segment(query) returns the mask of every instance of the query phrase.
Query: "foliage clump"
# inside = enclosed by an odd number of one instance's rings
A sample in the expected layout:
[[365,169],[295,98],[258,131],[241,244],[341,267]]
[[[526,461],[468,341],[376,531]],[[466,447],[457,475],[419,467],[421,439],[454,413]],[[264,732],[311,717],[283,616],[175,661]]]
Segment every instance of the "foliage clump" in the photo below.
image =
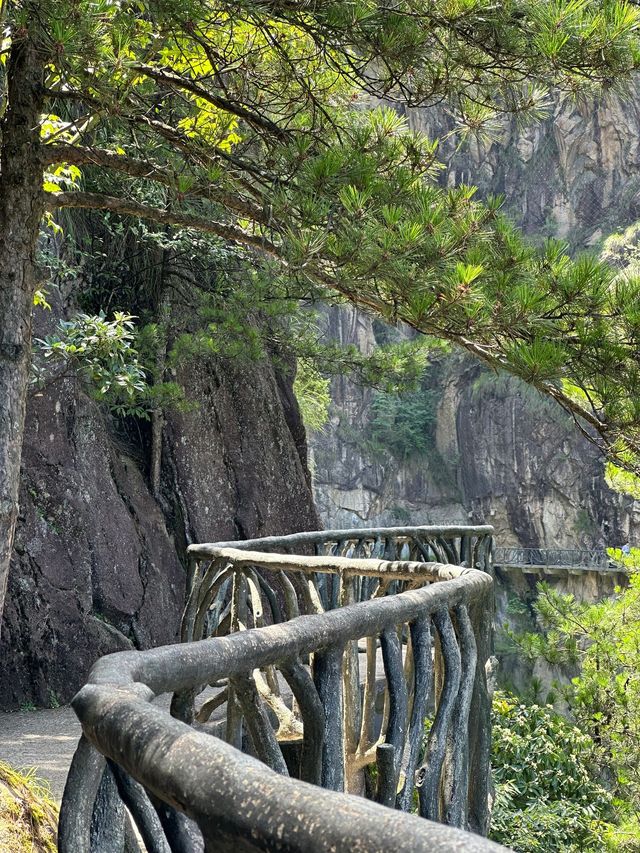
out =
[[148,373],[141,361],[136,345],[137,337],[133,316],[116,310],[111,321],[102,312],[97,315],[79,313],[69,320],[60,319],[53,333],[34,342],[35,356],[32,366],[33,381],[36,387],[41,389],[69,375],[78,375],[86,390],[97,400],[106,404],[113,413],[121,416],[132,415],[146,419],[151,410],[160,404],[167,406],[182,402],[182,392],[175,383],[148,384]]
[[305,426],[309,431],[320,431],[329,419],[329,408],[331,400],[330,393],[330,380],[322,376],[313,363],[305,359],[299,359],[293,388]]
[[[590,606],[577,602],[573,596],[561,594],[541,583],[535,607],[544,635],[530,634],[515,638],[521,650],[529,657],[542,657],[549,660],[580,663],[580,673],[564,691],[572,713],[582,730],[590,734],[596,744],[599,766],[607,771],[618,797],[640,813],[640,572],[631,572],[627,589],[618,591],[615,597]],[[628,562],[637,560],[638,554],[624,555],[618,550],[613,555]]]
[[563,718],[549,706],[525,705],[513,697],[499,693],[494,697],[493,708],[492,761],[496,791],[490,837],[521,853],[574,853],[603,850],[612,812],[612,795],[592,776],[596,747],[591,737]]
[[57,832],[58,808],[47,787],[30,772],[20,772],[0,760],[0,849],[12,853],[57,853]]
[[425,456],[434,445],[434,430],[436,422],[439,397],[438,391],[421,389],[410,393],[398,394],[377,393],[374,397],[371,406],[371,415],[368,425],[369,446],[372,451],[387,451],[396,459],[403,462],[414,456]]
[[[411,2],[231,3],[221,0],[122,3],[51,0],[47,4],[8,2],[4,10],[8,57],[5,90],[15,71],[11,60],[27,45],[44,85],[38,86],[41,127],[34,128],[33,155],[43,167],[31,189],[54,219],[80,209],[105,211],[107,216],[155,224],[164,234],[195,243],[203,233],[230,257],[229,246],[270,281],[285,280],[293,299],[341,298],[463,348],[491,365],[527,380],[587,423],[611,457],[632,468],[640,454],[640,403],[637,398],[638,279],[613,284],[614,271],[589,257],[571,261],[565,245],[549,242],[541,250],[528,245],[501,214],[501,199],[477,200],[473,187],[442,185],[436,144],[390,108],[362,109],[365,97],[412,107],[446,103],[459,134],[481,138],[497,128],[504,113],[536,119],[547,113],[551,86],[569,94],[621,87],[640,63],[640,13],[632,3],[570,0],[497,4],[483,0]],[[91,180],[97,174],[120,182],[118,189],[92,191]],[[217,336],[204,336],[200,343],[220,346]]]

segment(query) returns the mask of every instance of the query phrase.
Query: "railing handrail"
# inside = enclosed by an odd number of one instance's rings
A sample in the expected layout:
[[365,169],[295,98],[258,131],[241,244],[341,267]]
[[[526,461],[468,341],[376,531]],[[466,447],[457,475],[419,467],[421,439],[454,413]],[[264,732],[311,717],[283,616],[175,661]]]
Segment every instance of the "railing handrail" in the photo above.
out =
[[[95,744],[156,796],[165,799],[169,789],[172,801],[201,826],[211,826],[223,849],[236,849],[223,846],[240,838],[247,840],[243,850],[278,849],[282,839],[295,837],[295,844],[285,849],[318,853],[355,849],[354,844],[367,853],[387,853],[391,850],[405,849],[421,853],[450,853],[458,849],[470,853],[507,853],[506,848],[478,836],[402,812],[394,811],[362,798],[328,790],[277,774],[263,764],[219,740],[200,733],[145,702],[141,697],[127,691],[115,702],[113,688],[91,684],[82,689],[73,704]],[[140,744],[140,732],[147,732],[146,743]],[[84,853],[84,847],[74,846],[74,853]]]
[[206,554],[203,550],[205,546],[200,546],[197,555],[213,560],[229,560],[236,566],[249,566],[276,571],[280,569],[307,574],[321,573],[334,574],[342,574],[347,577],[355,575],[375,577],[391,577],[395,580],[409,580],[422,577],[437,581],[454,579],[474,569],[435,562],[430,563],[406,560],[387,560],[376,558],[345,557],[329,555],[308,555],[284,554],[252,551],[212,544],[206,546]]
[[[418,614],[429,615],[444,607],[449,609],[460,603],[470,603],[481,598],[493,584],[488,574],[479,570],[436,564],[424,573],[433,575],[442,570],[449,577],[446,584],[436,584],[386,597],[346,606],[326,613],[301,616],[278,624],[215,638],[174,645],[167,645],[144,651],[124,651],[107,655],[97,661],[89,675],[88,684],[109,684],[124,687],[138,683],[150,688],[156,695],[183,689],[191,684],[204,683],[265,666],[297,655],[302,655],[340,643],[344,643],[416,618]],[[344,623],[352,614],[356,620],[351,625]]]
[[[232,850],[240,838],[243,850],[287,849],[307,853],[359,847],[386,853],[399,847],[441,853],[462,849],[484,853],[496,853],[504,848],[453,827],[487,829],[489,710],[484,671],[491,644],[491,575],[481,570],[490,564],[491,526],[428,526],[319,531],[238,542],[208,543],[189,547],[191,591],[183,619],[197,618],[186,638],[202,637],[220,621],[203,626],[207,608],[227,607],[223,635],[148,650],[119,652],[100,659],[72,704],[82,724],[83,736],[70,772],[60,817],[60,853],[92,853],[92,815],[101,795],[115,809],[114,784],[145,837],[156,820],[185,821],[179,811],[194,819],[207,839]],[[291,683],[303,717],[302,761],[314,771],[295,781],[286,776],[285,759],[256,687],[279,671]],[[349,659],[361,638],[367,638],[367,676],[359,750],[346,746],[342,704],[354,685],[347,686]],[[345,782],[355,754],[370,763],[369,748],[379,749],[377,802],[335,791],[358,790]],[[193,713],[182,714],[205,685],[223,682],[228,744],[211,735],[219,730],[199,713],[220,700],[218,695],[202,704],[192,728]],[[370,735],[365,723],[375,694],[376,640],[380,637],[390,715]],[[240,752],[233,708],[239,702],[261,762]],[[436,699],[436,712],[420,774],[415,773],[429,694]],[[288,606],[285,622],[267,576],[279,577]],[[173,692],[173,716],[150,703],[156,695]],[[407,814],[415,784],[419,786],[421,818]],[[293,583],[312,611],[298,617]],[[410,633],[411,664],[406,672],[401,644]],[[326,612],[317,596],[319,588],[332,591]],[[262,618],[261,589],[275,622]],[[370,600],[352,603],[368,583]],[[108,782],[107,760],[111,762],[111,793],[100,793]],[[408,719],[410,684],[415,686],[415,703]],[[315,544],[315,555],[289,553]],[[222,604],[213,603],[218,590],[223,590]],[[433,636],[439,664],[431,658]],[[472,732],[468,720],[483,721]],[[405,782],[397,788],[402,766]],[[383,752],[392,762],[385,770]],[[286,580],[297,571],[303,578]],[[247,602],[254,608],[247,620]],[[339,607],[332,597],[337,587]]]
[[493,561],[497,564],[503,563],[511,565],[518,565],[529,566],[534,565],[566,567],[599,568],[613,561],[604,548],[583,549],[556,548],[542,547],[502,546],[493,548]]
[[231,547],[242,550],[256,550],[263,547],[291,546],[339,541],[392,537],[409,539],[418,535],[430,537],[489,536],[495,531],[491,525],[424,525],[422,526],[402,526],[378,528],[358,528],[315,531],[264,537],[247,540],[191,544],[187,549],[188,556],[194,558],[205,558],[209,556],[212,549]]

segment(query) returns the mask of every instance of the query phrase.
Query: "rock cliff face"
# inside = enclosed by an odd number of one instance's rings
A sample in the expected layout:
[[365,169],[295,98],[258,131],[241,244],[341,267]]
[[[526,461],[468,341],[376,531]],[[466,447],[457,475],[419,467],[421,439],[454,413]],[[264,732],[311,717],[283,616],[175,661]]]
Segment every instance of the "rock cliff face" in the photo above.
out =
[[[595,447],[581,436],[569,416],[514,379],[494,376],[469,358],[453,354],[440,359],[426,376],[436,400],[432,444],[426,453],[401,459],[367,440],[371,413],[372,392],[341,378],[333,383],[331,419],[325,431],[312,437],[312,452],[316,500],[325,525],[337,527],[403,523],[486,522],[494,525],[499,545],[544,546],[566,548],[619,545],[640,536],[640,504],[611,491],[605,483],[603,461]],[[373,345],[374,335],[370,318],[347,308],[334,312],[330,325],[334,333]]]
[[21,510],[0,647],[0,708],[15,708],[25,704],[50,705],[70,700],[99,655],[133,646],[141,648],[174,641],[181,613],[185,582],[184,543],[293,532],[319,526],[310,490],[302,427],[289,384],[267,361],[249,366],[224,362],[199,365],[185,380],[189,399],[197,405],[191,412],[172,416],[165,428],[162,499],[156,502],[150,492],[146,475],[144,439],[138,448],[119,439],[96,405],[69,380],[30,400],[24,453]]
[[[326,525],[346,525],[402,522],[483,521],[494,524],[500,545],[572,547],[621,544],[640,535],[640,505],[612,492],[604,482],[602,459],[559,410],[513,380],[491,376],[470,360],[454,355],[438,363],[429,382],[438,399],[432,449],[427,455],[400,460],[366,444],[372,393],[343,380],[333,382],[331,422],[323,434],[312,437],[316,499]],[[440,154],[446,165],[442,181],[451,185],[466,183],[478,185],[480,194],[504,193],[506,211],[536,240],[552,235],[568,239],[574,248],[596,247],[601,237],[640,218],[640,83],[635,84],[629,96],[610,95],[598,101],[557,101],[550,106],[548,119],[522,129],[506,121],[491,143],[470,141],[454,156],[453,141],[443,143]],[[330,335],[348,343],[358,343],[365,351],[375,345],[372,320],[344,308],[331,316]],[[409,123],[435,137],[452,128],[451,120],[439,110],[410,110]]]
[[172,414],[167,425],[165,447],[172,461],[173,480],[165,478],[167,492],[178,491],[185,516],[186,530],[191,541],[211,541],[248,538],[317,528],[319,521],[313,502],[307,465],[306,437],[290,382],[275,371],[269,362],[250,363],[229,360],[198,367],[180,378],[190,401],[198,407],[184,414]]
[[[465,183],[478,186],[480,193],[504,194],[508,213],[534,238],[554,236],[569,240],[575,247],[593,246],[605,235],[640,219],[640,81],[636,80],[628,92],[620,95],[609,93],[600,98],[558,99],[549,103],[546,118],[523,128],[514,121],[505,121],[499,132],[492,134],[491,141],[470,140],[461,151],[454,153],[454,140],[442,145],[440,156],[447,164],[445,179],[450,186]],[[409,123],[435,137],[452,128],[452,120],[439,111],[414,109],[409,112]]]

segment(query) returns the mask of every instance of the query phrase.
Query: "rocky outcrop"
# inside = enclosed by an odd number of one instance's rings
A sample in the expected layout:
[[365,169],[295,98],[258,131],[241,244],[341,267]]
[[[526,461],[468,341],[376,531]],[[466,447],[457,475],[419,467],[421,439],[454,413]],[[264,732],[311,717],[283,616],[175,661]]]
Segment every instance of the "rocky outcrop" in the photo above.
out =
[[[640,536],[640,504],[609,489],[605,481],[603,460],[597,449],[578,432],[573,421],[555,405],[513,378],[495,376],[467,357],[455,354],[438,358],[427,373],[422,391],[437,398],[430,450],[401,459],[368,440],[372,392],[342,378],[333,382],[331,417],[326,429],[312,438],[315,497],[326,526],[344,527],[383,524],[484,522],[494,524],[498,544],[566,548],[621,545]],[[351,328],[360,340],[368,336],[369,348],[375,340],[371,319],[350,309],[339,309],[330,322],[344,339]]]
[[[504,194],[508,214],[536,239],[554,236],[569,240],[574,247],[590,247],[613,231],[640,219],[640,82],[636,80],[625,93],[609,92],[600,97],[564,98],[558,97],[548,102],[546,118],[523,126],[514,120],[507,120],[486,139],[472,139],[459,151],[455,151],[456,138],[442,144],[440,156],[447,164],[445,179],[450,186],[465,183],[477,186],[481,194]],[[453,128],[451,117],[439,110],[414,109],[409,112],[410,123],[437,138]]]
[[165,448],[171,459],[172,481],[165,477],[168,492],[178,492],[186,517],[186,529],[192,541],[232,540],[318,528],[319,521],[312,500],[303,429],[289,380],[277,373],[268,360],[250,363],[233,359],[196,366],[180,378],[188,401],[196,405],[185,413],[174,413],[168,419]]
[[175,640],[185,587],[184,546],[190,539],[203,541],[293,532],[319,526],[310,490],[299,417],[287,378],[279,377],[268,359],[260,363],[202,362],[183,378],[192,409],[170,417],[164,435],[162,494],[158,502],[152,497],[147,480],[148,448],[144,431],[138,441],[125,440],[94,403],[86,397],[71,378],[30,399],[24,451],[20,516],[0,646],[0,708],[9,709],[31,704],[45,706],[68,701],[84,680],[91,665],[100,655],[133,646],[143,648]]
[[604,461],[598,449],[578,431],[574,422],[552,402],[513,378],[497,377],[462,358],[458,364],[454,363],[444,386],[438,426],[439,447],[445,457],[461,460],[457,469],[460,491],[471,518],[483,518],[495,527],[497,539],[501,545],[543,546],[569,548],[621,545],[640,534],[640,507],[634,501],[611,490],[604,480]]
[[[429,371],[424,383],[438,398],[432,446],[427,454],[399,459],[366,441],[373,393],[342,379],[333,382],[330,425],[312,440],[317,502],[326,524],[334,526],[385,523],[482,520],[494,524],[500,545],[573,547],[613,545],[640,538],[640,505],[606,487],[601,456],[561,411],[518,382],[486,372],[469,359],[454,355],[440,360]],[[470,139],[457,151],[458,138],[445,136],[453,127],[452,117],[442,109],[414,109],[407,111],[410,124],[434,137],[442,137],[443,184],[477,184],[481,196],[504,193],[506,212],[536,241],[553,235],[567,239],[573,248],[596,247],[603,236],[640,218],[640,83],[636,80],[629,93],[579,100],[557,98],[549,103],[547,118],[523,127],[514,120],[505,120],[489,140]],[[369,350],[376,344],[372,319],[351,309],[334,310],[329,327],[330,337]]]

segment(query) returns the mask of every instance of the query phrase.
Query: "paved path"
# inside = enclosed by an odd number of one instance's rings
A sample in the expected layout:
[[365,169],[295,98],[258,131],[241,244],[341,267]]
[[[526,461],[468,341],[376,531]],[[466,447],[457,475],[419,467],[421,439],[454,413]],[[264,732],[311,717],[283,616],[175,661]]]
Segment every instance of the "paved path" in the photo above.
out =
[[11,713],[0,713],[0,759],[9,763],[18,769],[35,767],[39,777],[49,781],[55,798],[61,799],[67,774],[80,734],[80,726],[72,709],[67,706],[52,710],[22,711]]
[[[0,758],[18,769],[27,768],[36,768],[37,776],[49,782],[55,798],[61,800],[68,771],[81,732],[78,720],[70,707],[62,707],[57,709],[0,713]],[[384,680],[381,652],[378,648],[376,671],[377,679]],[[169,693],[158,697],[153,701],[168,710],[170,701]],[[280,675],[281,688],[284,697],[290,697],[290,690]],[[224,705],[213,714],[212,719],[220,719],[225,715]],[[360,671],[362,682],[366,657],[360,653]],[[218,692],[209,688],[201,695],[200,700]]]
[[[18,769],[27,768],[36,768],[37,776],[49,782],[55,798],[61,800],[68,772],[81,732],[80,725],[72,709],[67,706],[56,709],[0,713],[0,758]],[[170,694],[165,694],[157,697],[153,702],[169,710]]]

